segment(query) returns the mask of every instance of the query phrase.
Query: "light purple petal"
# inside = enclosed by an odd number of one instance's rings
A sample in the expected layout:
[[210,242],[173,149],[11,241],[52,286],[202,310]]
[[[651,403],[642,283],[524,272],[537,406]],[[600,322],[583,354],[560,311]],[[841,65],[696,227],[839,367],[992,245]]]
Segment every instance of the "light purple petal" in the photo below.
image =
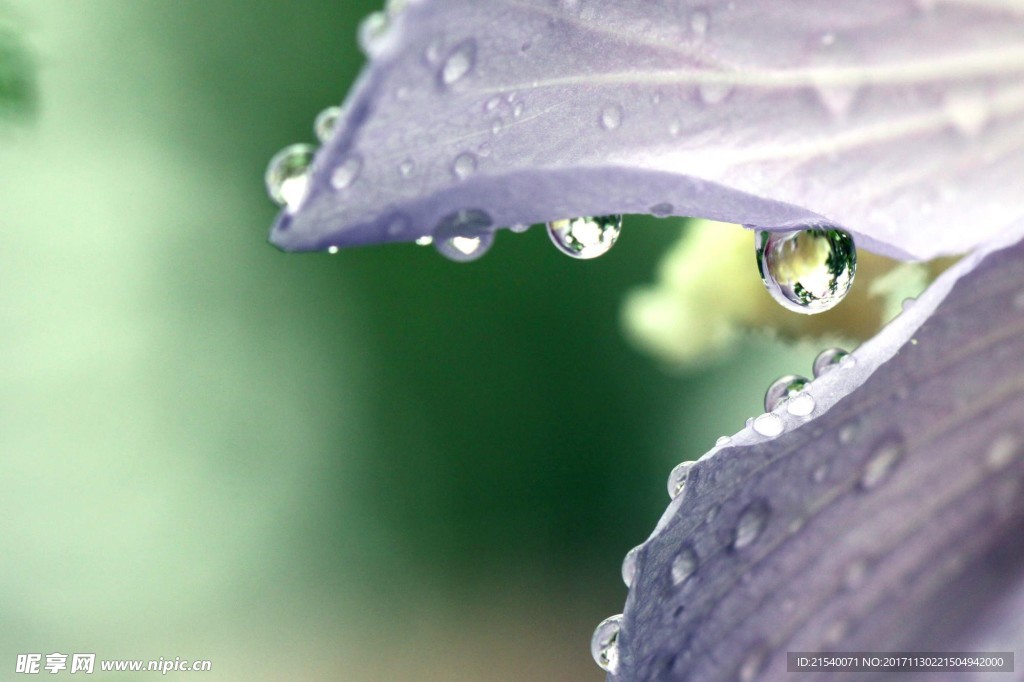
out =
[[[774,0],[770,2],[570,0],[412,0],[380,37],[367,41],[374,58],[347,99],[339,132],[317,157],[310,193],[298,212],[282,214],[270,237],[281,248],[301,250],[412,239],[449,230],[459,211],[480,210],[494,227],[584,215],[649,213],[699,216],[771,228],[826,221],[853,231],[862,247],[896,256],[921,258],[970,250],[1020,215],[1024,150],[1024,7],[1014,2],[937,2],[933,0]],[[342,188],[332,187],[331,177],[339,168]]]
[[[809,417],[792,416],[784,406],[774,412],[787,426],[781,436],[767,439],[748,428],[692,466],[686,485],[640,550],[619,639],[619,680],[742,680],[786,678],[786,651],[1006,651],[1024,647],[1024,301],[1024,222],[1020,222],[997,243],[961,261],[876,337],[854,352],[855,365],[834,370],[813,382],[809,390],[817,407]],[[693,573],[681,581],[678,561],[688,561]]]

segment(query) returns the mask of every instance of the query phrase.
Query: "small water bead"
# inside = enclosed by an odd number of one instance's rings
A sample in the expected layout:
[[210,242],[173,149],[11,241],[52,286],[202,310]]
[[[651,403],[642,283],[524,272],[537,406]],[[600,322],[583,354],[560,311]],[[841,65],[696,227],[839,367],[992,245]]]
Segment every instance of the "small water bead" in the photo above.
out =
[[517,223],[509,226],[510,231],[514,233],[520,234],[525,232],[530,229],[531,225],[524,223]]
[[398,168],[400,174],[402,178],[407,178],[411,176],[415,169],[415,162],[410,159],[407,159],[401,162]]
[[415,240],[415,244],[422,246],[430,246],[433,242],[433,237],[429,235],[425,235],[420,237]]
[[440,254],[453,261],[460,262],[468,262],[476,260],[485,254],[493,244],[493,234],[473,236],[455,236],[446,238],[435,243],[435,248]]
[[475,65],[477,48],[475,40],[469,38],[455,46],[447,56],[438,74],[439,83],[444,87],[450,87],[462,79],[471,72]]
[[382,11],[377,11],[368,15],[360,22],[357,32],[357,38],[359,46],[367,56],[373,56],[383,37],[386,36],[390,26],[388,15]]
[[675,499],[684,489],[690,470],[695,462],[689,461],[685,461],[676,465],[672,470],[668,479],[668,491],[670,499]]
[[698,559],[696,554],[692,548],[688,547],[684,547],[674,558],[671,565],[671,577],[673,584],[677,587],[681,586],[696,570],[698,566]]
[[325,109],[319,113],[314,122],[314,131],[317,138],[321,143],[327,143],[333,136],[342,112],[341,107],[333,106]]
[[776,301],[788,309],[805,314],[815,314],[831,309],[845,297],[853,282],[856,269],[856,251],[852,237],[844,231],[827,227],[815,227],[806,229],[784,232],[758,231],[755,249],[759,271],[766,288]]
[[849,357],[849,353],[841,348],[836,347],[826,349],[819,353],[813,362],[813,374],[815,378],[823,376],[829,372],[841,366],[840,363],[847,357]]
[[339,190],[346,189],[356,182],[361,172],[363,163],[361,158],[357,156],[350,156],[341,163],[333,172],[331,178],[331,183],[334,188]]
[[600,125],[606,130],[613,130],[619,127],[622,121],[622,109],[617,105],[611,105],[602,110],[600,117]]
[[811,414],[815,410],[816,406],[815,400],[811,394],[806,392],[801,392],[791,397],[786,403],[786,409],[789,414],[799,417],[805,417]]
[[1021,451],[1021,444],[1018,438],[1012,434],[1008,433],[1004,433],[996,438],[989,448],[986,458],[986,462],[989,468],[993,470],[998,470],[1007,466]]
[[763,501],[757,501],[751,504],[740,514],[734,533],[732,547],[738,551],[752,544],[761,534],[766,526],[770,511],[768,505]]
[[656,217],[666,217],[672,215],[675,207],[670,203],[659,203],[649,208],[649,212]]
[[617,673],[619,660],[618,649],[618,637],[621,627],[622,615],[620,614],[608,618],[601,622],[594,631],[591,642],[591,649],[592,655],[597,665],[604,670],[613,674]]
[[767,390],[764,399],[764,404],[766,412],[771,412],[788,400],[805,389],[810,382],[804,377],[797,375],[784,375],[772,383]]
[[519,118],[523,114],[525,107],[524,102],[518,101],[513,106],[513,118]]
[[335,255],[340,252],[338,251],[340,250],[338,246],[332,245],[327,248],[327,253],[331,255]]
[[621,574],[626,587],[630,587],[635,576],[636,568],[637,556],[641,547],[637,546],[628,551],[624,558],[621,569]]
[[719,437],[716,441],[716,446],[721,447],[727,445],[732,441],[731,436],[724,435]]
[[476,209],[470,209],[457,212],[447,216],[441,221],[434,233],[434,245],[436,250],[447,258],[459,262],[468,262],[481,257],[493,245],[494,237],[491,218],[486,212]]
[[723,101],[733,92],[733,85],[726,83],[717,83],[709,82],[698,85],[698,92],[701,99],[705,104],[713,105]]
[[502,102],[502,98],[496,95],[490,98],[485,102],[484,107],[485,112],[491,112],[495,110]]
[[552,221],[547,224],[548,234],[555,246],[565,254],[578,259],[590,259],[598,257],[608,252],[616,242],[621,232],[622,215],[608,215],[610,216],[584,217]]
[[272,158],[265,173],[265,182],[269,197],[280,206],[295,210],[300,206],[306,195],[308,188],[309,172],[316,149],[309,144],[294,144],[283,149]]
[[782,419],[778,415],[771,413],[765,413],[754,419],[752,425],[753,430],[763,436],[768,437],[775,437],[783,433],[785,427]]
[[475,173],[477,166],[477,156],[469,152],[464,152],[456,157],[453,165],[452,170],[456,177],[460,179],[464,179]]
[[904,455],[904,448],[902,440],[897,438],[889,438],[881,442],[876,448],[865,466],[860,483],[863,488],[869,490],[876,487],[889,477],[892,471]]

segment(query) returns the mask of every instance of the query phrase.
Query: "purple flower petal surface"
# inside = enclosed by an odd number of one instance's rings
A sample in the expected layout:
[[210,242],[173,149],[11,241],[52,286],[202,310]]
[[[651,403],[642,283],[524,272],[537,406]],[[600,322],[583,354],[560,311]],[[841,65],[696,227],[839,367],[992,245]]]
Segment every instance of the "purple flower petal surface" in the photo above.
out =
[[824,221],[852,231],[861,247],[906,259],[969,251],[1020,215],[1020,185],[1024,172],[1024,9],[1018,3],[848,0],[746,2],[666,0],[639,3],[605,0],[410,0],[389,22],[364,31],[372,59],[349,96],[336,135],[318,152],[305,201],[279,217],[270,240],[289,251],[440,237],[459,229],[460,212],[470,211],[476,230],[584,215],[647,213],[698,216],[777,229]]
[[808,417],[795,416],[782,406],[772,413],[785,427],[781,435],[768,439],[749,427],[693,465],[684,488],[636,554],[636,568],[618,639],[619,668],[613,680],[786,680],[786,651],[1022,651],[1024,645],[1024,329],[1024,221],[992,244],[958,263],[890,325],[854,353],[854,365],[835,369],[814,381],[808,389],[816,407]]

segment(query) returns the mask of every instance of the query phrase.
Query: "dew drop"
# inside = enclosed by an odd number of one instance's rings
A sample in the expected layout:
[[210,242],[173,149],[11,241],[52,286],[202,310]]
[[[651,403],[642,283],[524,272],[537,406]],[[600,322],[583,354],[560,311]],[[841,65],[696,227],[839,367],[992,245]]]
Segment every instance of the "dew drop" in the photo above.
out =
[[608,618],[601,622],[594,631],[591,642],[591,650],[593,658],[600,668],[615,675],[618,669],[619,658],[617,641],[621,626],[622,615],[620,614]]
[[835,117],[840,119],[845,118],[850,111],[858,94],[858,88],[851,86],[842,86],[821,84],[816,87],[817,96],[826,109]]
[[630,587],[635,576],[637,557],[641,546],[637,546],[628,551],[624,558],[621,569],[621,574],[626,587]]
[[453,261],[460,262],[468,262],[478,259],[486,253],[493,243],[493,234],[473,236],[455,236],[446,238],[435,243],[435,247],[440,254]]
[[812,395],[806,392],[801,392],[791,397],[786,403],[786,408],[788,413],[794,416],[801,417],[809,416],[816,409],[816,404]]
[[294,144],[283,149],[272,158],[265,173],[265,183],[269,197],[277,204],[293,211],[298,209],[305,197],[308,189],[309,173],[315,151],[313,146],[306,144]]
[[333,106],[325,109],[319,113],[314,122],[314,131],[317,138],[321,143],[327,143],[333,136],[341,116],[341,107]]
[[739,678],[740,682],[753,682],[761,673],[765,666],[767,655],[764,649],[759,647],[747,655],[743,661],[739,669]]
[[670,136],[675,137],[679,135],[681,131],[681,125],[678,121],[674,121],[670,123],[668,130]]
[[493,120],[491,127],[491,131],[493,135],[496,135],[502,130],[503,124],[502,120],[500,118]]
[[508,227],[514,233],[520,234],[525,232],[530,229],[531,225],[524,223],[517,223]]
[[622,109],[617,105],[610,105],[603,109],[600,116],[600,125],[606,130],[613,130],[619,127],[622,121]]
[[415,244],[422,246],[430,246],[433,242],[433,237],[429,235],[425,235],[420,237],[415,240]]
[[406,159],[400,163],[398,169],[400,174],[402,178],[407,178],[411,176],[415,169],[415,165],[414,161],[410,159]]
[[622,215],[610,215],[608,216],[586,217],[558,220],[547,223],[548,234],[555,246],[565,254],[578,259],[590,259],[598,257],[608,252],[616,242],[621,232]]
[[950,121],[957,130],[963,134],[970,137],[976,136],[985,126],[989,120],[990,112],[989,97],[981,90],[952,91],[946,95],[944,102],[944,110]]
[[705,37],[710,23],[710,18],[708,12],[704,10],[698,9],[693,12],[690,17],[690,28],[696,41],[701,41]]
[[477,165],[477,157],[473,154],[469,152],[464,152],[456,157],[453,165],[452,170],[456,177],[460,179],[465,179],[475,172]]
[[348,188],[356,182],[362,169],[362,159],[357,156],[350,156],[343,161],[333,172],[331,178],[331,183],[334,188],[340,190]]
[[440,223],[435,231],[434,245],[436,250],[449,259],[460,262],[472,261],[482,256],[493,245],[494,237],[491,218],[485,211],[470,209],[457,212],[445,217]]
[[785,232],[758,231],[756,246],[756,254],[759,271],[766,288],[776,301],[790,310],[806,314],[820,313],[830,309],[842,301],[852,285],[856,269],[856,250],[851,236],[841,230],[823,227]]
[[685,461],[676,465],[672,470],[668,479],[668,491],[670,499],[674,499],[681,493],[685,486],[689,472],[695,462],[689,461]]
[[727,83],[704,83],[698,86],[698,92],[701,99],[705,104],[713,105],[723,101],[733,92],[733,86]]
[[501,97],[496,95],[490,98],[485,102],[484,107],[485,112],[492,112],[500,105],[502,100]]
[[875,488],[887,479],[904,454],[904,447],[901,439],[891,438],[882,441],[876,448],[864,468],[860,482],[862,487],[869,490]]
[[359,46],[368,57],[374,55],[382,40],[386,35],[389,29],[389,21],[386,13],[382,11],[377,11],[368,15],[360,22],[357,32],[357,38]]
[[797,394],[804,390],[810,381],[804,377],[797,375],[784,375],[772,383],[767,390],[764,399],[764,404],[766,412],[771,412]]
[[649,212],[656,217],[666,217],[672,215],[675,207],[670,203],[659,203],[649,208]]
[[817,378],[823,376],[834,369],[838,368],[844,359],[849,356],[849,352],[837,347],[826,349],[819,353],[813,362],[813,375]]
[[671,565],[671,577],[673,584],[677,587],[681,586],[696,570],[698,565],[698,559],[696,554],[692,548],[688,547],[684,547],[674,558]]
[[336,255],[339,251],[340,250],[338,246],[334,245],[327,247],[327,250],[328,254],[332,255]]
[[444,87],[450,87],[459,81],[472,71],[475,65],[477,47],[474,39],[467,39],[454,47],[445,59],[443,64],[438,74],[440,84]]
[[784,432],[784,423],[780,416],[770,413],[765,413],[754,419],[752,426],[753,430],[765,437],[775,437]]
[[716,441],[716,446],[721,447],[731,442],[731,437],[727,435],[724,435],[719,437]]
[[1005,433],[995,439],[989,448],[986,458],[986,462],[989,468],[993,470],[998,470],[1007,466],[1018,454],[1020,450],[1020,442],[1013,434]]
[[437,64],[440,60],[443,47],[443,43],[441,38],[437,38],[428,45],[424,52],[424,60],[431,65]]
[[838,434],[838,439],[841,445],[848,445],[854,442],[859,434],[859,427],[852,423],[850,423],[841,427]]
[[514,104],[512,113],[514,118],[519,118],[523,114],[525,106],[523,102],[519,101]]
[[734,533],[732,547],[738,551],[752,544],[762,533],[766,525],[770,511],[768,505],[761,500],[750,504],[740,515]]

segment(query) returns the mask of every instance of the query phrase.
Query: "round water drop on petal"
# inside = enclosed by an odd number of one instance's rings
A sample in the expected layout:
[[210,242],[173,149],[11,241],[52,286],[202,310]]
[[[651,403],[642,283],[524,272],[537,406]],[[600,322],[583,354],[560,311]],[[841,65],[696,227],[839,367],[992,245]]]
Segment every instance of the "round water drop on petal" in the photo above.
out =
[[450,87],[462,79],[471,72],[475,65],[477,47],[474,39],[468,39],[456,45],[446,57],[438,74],[439,83],[444,87]]
[[813,373],[816,378],[824,375],[840,366],[843,359],[849,356],[848,352],[840,348],[828,348],[819,353],[813,362]]
[[293,211],[299,207],[304,199],[308,188],[309,172],[316,149],[309,144],[295,144],[285,148],[272,158],[265,173],[265,182],[269,197],[277,204]]
[[471,175],[476,171],[477,165],[477,157],[473,154],[469,152],[465,152],[456,156],[452,169],[452,171],[458,179],[464,179]]
[[620,614],[605,619],[597,626],[592,637],[591,646],[592,655],[597,665],[607,672],[617,673],[619,659],[617,641],[619,632],[621,627],[622,615]]
[[333,106],[325,109],[319,113],[314,122],[314,131],[318,140],[322,143],[328,142],[333,136],[341,115],[341,107]]
[[698,559],[696,554],[691,547],[684,547],[674,558],[671,565],[671,576],[673,584],[677,587],[681,585],[696,571],[698,564]]
[[415,240],[415,244],[422,246],[430,246],[433,242],[433,237],[429,235],[426,235],[419,237]]
[[617,105],[611,105],[602,110],[600,118],[600,123],[603,128],[607,130],[613,130],[619,127],[622,121],[622,109]]
[[361,158],[357,156],[350,156],[340,163],[331,175],[331,183],[334,188],[340,190],[348,188],[355,183],[361,172],[363,163]]
[[1004,433],[996,438],[989,447],[986,458],[986,462],[989,468],[993,470],[998,470],[1007,466],[1021,451],[1021,444],[1018,438],[1009,433]]
[[753,430],[765,437],[775,437],[781,434],[784,430],[784,422],[779,416],[771,413],[767,413],[759,416],[753,420],[752,426]]
[[616,242],[621,232],[622,222],[622,215],[609,215],[611,216],[585,217],[553,221],[547,224],[547,231],[553,243],[564,253],[576,259],[592,259],[607,253]]
[[804,377],[797,375],[785,375],[774,381],[769,387],[766,392],[764,400],[764,404],[766,412],[771,412],[795,395],[799,393],[809,384],[809,380]]
[[377,11],[368,15],[360,22],[357,32],[357,39],[360,47],[366,56],[374,56],[376,48],[380,45],[381,39],[387,34],[389,27],[389,22],[387,14],[382,11]]
[[719,437],[716,441],[716,446],[721,447],[727,445],[732,441],[731,436],[724,435]]
[[805,417],[811,414],[814,410],[816,406],[813,396],[806,392],[801,392],[789,398],[786,402],[786,409],[789,414],[799,417]]
[[690,461],[686,461],[680,463],[673,468],[668,479],[668,491],[670,499],[675,499],[684,488],[688,477],[689,471],[695,462]]
[[862,472],[860,483],[863,488],[869,490],[876,487],[889,477],[892,471],[905,454],[902,439],[898,438],[884,439],[875,449]]
[[636,570],[637,556],[641,547],[639,546],[633,548],[625,555],[621,569],[622,577],[626,587],[631,587]]
[[752,503],[741,513],[734,531],[732,547],[737,550],[742,549],[752,544],[761,534],[767,523],[770,512],[768,505],[763,500]]
[[841,230],[825,227],[813,228],[784,232],[758,231],[756,243],[756,254],[759,271],[766,288],[776,301],[788,309],[805,314],[815,314],[831,309],[843,299],[852,285],[856,269],[856,251],[852,237]]

